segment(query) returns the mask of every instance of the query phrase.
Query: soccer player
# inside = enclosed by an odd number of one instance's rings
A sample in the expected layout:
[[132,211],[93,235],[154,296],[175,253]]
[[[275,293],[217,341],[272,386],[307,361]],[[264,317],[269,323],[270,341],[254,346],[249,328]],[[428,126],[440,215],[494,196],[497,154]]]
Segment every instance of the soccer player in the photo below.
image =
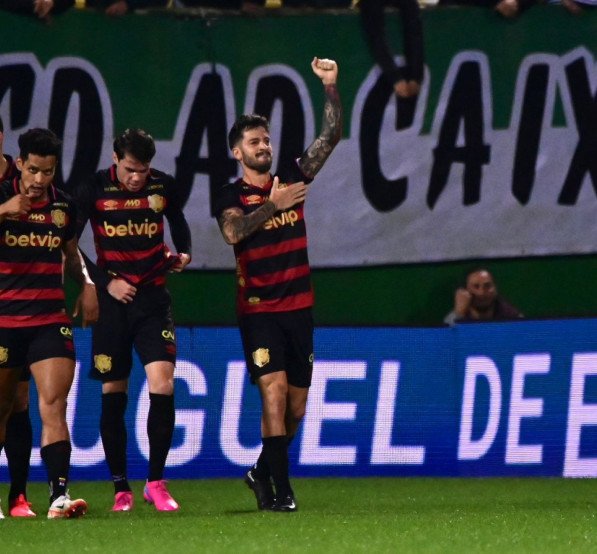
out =
[[[179,506],[169,493],[163,474],[174,431],[174,369],[176,357],[176,347],[170,297],[165,285],[167,270],[180,271],[190,262],[191,237],[174,177],[149,167],[156,151],[153,138],[142,129],[127,129],[114,140],[113,166],[99,172],[75,188],[75,195],[78,208],[78,231],[80,235],[89,219],[93,231],[98,265],[90,264],[90,271],[97,284],[101,318],[93,330],[93,365],[89,376],[102,382],[102,401],[100,432],[107,462],[115,489],[113,511],[131,511],[134,500],[128,480],[126,454],[127,434],[124,416],[127,405],[128,382],[133,363],[132,352],[133,346],[144,365],[149,387],[150,405],[147,424],[150,452],[147,482],[144,489],[144,498],[159,511],[177,511]],[[179,255],[171,254],[164,240],[164,215],[168,221],[173,242]]]
[[[30,458],[32,446],[32,426],[29,411],[29,384],[31,373],[28,367],[23,368],[17,389],[12,411],[6,425],[6,439],[4,448],[7,459],[11,484],[8,497],[9,503],[9,512],[12,517],[35,517],[36,515],[27,499],[26,488],[30,466]],[[15,178],[18,172],[15,162],[12,157],[4,153],[4,128],[2,119],[0,116],[0,183]]]
[[262,450],[257,462],[246,474],[245,481],[255,494],[259,509],[291,512],[297,509],[294,494],[289,481],[288,447],[304,414],[313,366],[313,325],[311,309],[313,302],[303,209],[307,188],[305,183],[312,181],[340,139],[342,128],[342,109],[336,85],[338,69],[334,60],[313,58],[311,65],[313,71],[323,82],[325,94],[322,132],[290,168],[282,168],[276,176],[271,175],[272,151],[267,118],[256,115],[244,115],[238,118],[228,134],[229,145],[242,170],[242,178],[221,188],[216,204],[216,213],[221,231],[227,243],[233,245],[237,263],[237,311],[247,366],[252,382],[257,384],[261,396],[262,412],[261,426]]
[[47,469],[50,491],[48,518],[74,518],[85,514],[88,506],[83,499],[71,500],[67,488],[71,449],[70,437],[66,419],[66,400],[74,377],[75,355],[71,322],[66,313],[63,285],[63,268],[82,288],[76,303],[74,315],[82,311],[84,326],[97,320],[98,303],[95,288],[86,275],[78,249],[75,223],[76,217],[73,202],[52,184],[61,148],[60,140],[50,130],[35,128],[19,136],[19,156],[15,162],[20,174],[0,184],[0,448],[5,445],[6,423],[13,407],[17,386],[22,369],[28,365],[35,380],[39,397],[39,407],[42,423],[41,456]]

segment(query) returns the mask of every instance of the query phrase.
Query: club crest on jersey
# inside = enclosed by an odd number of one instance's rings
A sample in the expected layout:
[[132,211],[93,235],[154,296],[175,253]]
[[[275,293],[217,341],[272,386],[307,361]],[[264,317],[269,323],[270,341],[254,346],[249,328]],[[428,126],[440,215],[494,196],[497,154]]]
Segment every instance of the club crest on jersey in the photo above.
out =
[[61,228],[65,226],[66,224],[66,214],[63,210],[59,209],[56,209],[51,211],[51,215],[52,223],[58,227]]
[[94,356],[94,366],[99,372],[103,374],[111,371],[112,367],[112,361],[110,356],[103,354],[99,354]]
[[4,347],[0,347],[0,364],[5,364],[8,360],[8,348]]
[[159,213],[164,210],[165,204],[165,200],[163,196],[156,194],[152,194],[147,197],[149,206],[154,212]]
[[256,366],[260,368],[264,367],[266,365],[270,362],[270,358],[269,349],[265,348],[260,348],[255,351],[252,354],[253,361]]

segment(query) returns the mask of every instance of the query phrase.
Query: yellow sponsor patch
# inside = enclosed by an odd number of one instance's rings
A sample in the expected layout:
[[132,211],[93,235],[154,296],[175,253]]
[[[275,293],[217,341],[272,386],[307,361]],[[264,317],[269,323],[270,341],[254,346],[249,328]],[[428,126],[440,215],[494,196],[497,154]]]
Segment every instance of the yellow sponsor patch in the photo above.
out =
[[0,347],[0,364],[3,364],[7,362],[8,360],[8,348],[4,347]]

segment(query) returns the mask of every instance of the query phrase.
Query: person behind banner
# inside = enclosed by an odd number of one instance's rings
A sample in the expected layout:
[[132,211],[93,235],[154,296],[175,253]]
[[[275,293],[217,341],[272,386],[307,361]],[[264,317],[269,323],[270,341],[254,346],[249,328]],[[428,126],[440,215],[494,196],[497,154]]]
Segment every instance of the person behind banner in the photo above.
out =
[[21,134],[18,141],[20,152],[15,164],[20,173],[0,184],[0,346],[0,451],[5,444],[7,420],[13,409],[19,379],[23,370],[28,366],[34,378],[39,395],[39,410],[42,422],[41,456],[47,470],[50,490],[50,503],[48,518],[75,518],[86,514],[88,504],[82,499],[71,500],[67,489],[72,447],[66,419],[66,401],[74,377],[75,354],[71,321],[66,312],[62,269],[82,287],[76,302],[74,317],[81,311],[84,326],[97,320],[98,303],[94,285],[87,277],[78,249],[75,222],[76,216],[73,202],[52,184],[61,148],[61,142],[51,130],[36,128]]
[[444,323],[451,325],[462,322],[500,321],[520,319],[524,317],[520,311],[500,296],[492,274],[486,268],[475,268],[466,273],[463,286],[459,287],[455,292],[453,309],[444,319]]
[[[144,366],[148,382],[150,403],[147,425],[150,452],[147,481],[143,493],[144,499],[155,506],[158,511],[176,511],[179,507],[169,492],[163,474],[173,435],[175,418],[174,399],[174,370],[176,358],[176,344],[170,297],[165,285],[167,271],[181,271],[190,261],[191,237],[177,185],[173,177],[150,167],[156,151],[154,139],[142,129],[127,129],[114,140],[113,165],[76,186],[74,192],[78,209],[78,232],[80,236],[89,220],[93,233],[97,257],[96,264],[89,262],[90,271],[97,284],[100,307],[100,318],[92,333],[92,348],[93,358],[90,377],[102,382],[102,403],[100,421],[100,433],[115,492],[113,511],[131,511],[134,499],[127,475],[125,413],[128,401],[128,383],[133,364],[132,349],[136,351]],[[169,223],[171,236],[178,255],[171,254],[164,240],[164,216]]]
[[257,115],[242,115],[236,120],[228,135],[229,145],[242,170],[242,177],[218,190],[215,214],[225,241],[234,247],[237,264],[237,312],[247,366],[252,382],[257,384],[261,397],[262,411],[261,430],[263,447],[256,464],[245,474],[245,481],[256,496],[258,509],[289,512],[297,510],[294,494],[289,481],[288,447],[304,414],[313,366],[313,324],[312,313],[313,297],[307,251],[306,229],[303,211],[307,187],[322,167],[341,137],[342,125],[342,110],[336,85],[338,68],[334,60],[314,58],[311,63],[312,70],[324,85],[325,95],[323,126],[320,134],[301,156],[288,168],[278,168],[278,175],[271,175],[272,149],[267,118]]

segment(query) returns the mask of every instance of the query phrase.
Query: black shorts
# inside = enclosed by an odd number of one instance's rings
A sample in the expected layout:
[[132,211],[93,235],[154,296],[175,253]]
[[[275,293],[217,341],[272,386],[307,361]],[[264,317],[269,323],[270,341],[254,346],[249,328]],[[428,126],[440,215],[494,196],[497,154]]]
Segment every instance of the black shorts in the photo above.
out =
[[100,314],[99,321],[94,325],[92,333],[92,366],[89,374],[91,378],[106,382],[128,379],[132,370],[134,348],[144,366],[154,361],[165,361],[176,363],[176,347],[170,295],[164,287],[140,286],[132,302],[125,304],[116,300],[104,289],[97,288]]
[[250,314],[239,317],[239,324],[244,351],[245,361],[253,384],[263,375],[279,371],[286,371],[288,383],[294,386],[305,388],[310,387],[313,367],[313,323],[312,312],[309,308],[295,311]]
[[21,374],[21,380],[28,380],[30,376],[29,365],[39,361],[57,357],[62,357],[75,360],[75,350],[72,327],[67,324],[49,324],[40,326],[7,328],[0,328],[0,368],[23,368]]

